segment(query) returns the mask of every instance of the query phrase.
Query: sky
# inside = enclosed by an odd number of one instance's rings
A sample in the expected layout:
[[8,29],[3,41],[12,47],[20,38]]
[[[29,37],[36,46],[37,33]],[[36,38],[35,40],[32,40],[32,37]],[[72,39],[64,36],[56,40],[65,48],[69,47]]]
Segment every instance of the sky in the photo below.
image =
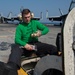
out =
[[10,11],[11,13],[12,11],[13,15],[18,15],[20,13],[20,9],[21,7],[30,9],[34,14],[35,17],[39,17],[40,16],[40,12],[43,12],[43,19],[40,21],[45,21],[43,22],[50,21],[46,19],[46,10],[48,10],[49,14],[49,16],[60,16],[59,7],[63,12],[64,14],[68,13],[68,11],[70,4],[71,0],[5,0],[7,1],[3,0],[0,0],[0,13],[1,13],[5,16],[7,16]]

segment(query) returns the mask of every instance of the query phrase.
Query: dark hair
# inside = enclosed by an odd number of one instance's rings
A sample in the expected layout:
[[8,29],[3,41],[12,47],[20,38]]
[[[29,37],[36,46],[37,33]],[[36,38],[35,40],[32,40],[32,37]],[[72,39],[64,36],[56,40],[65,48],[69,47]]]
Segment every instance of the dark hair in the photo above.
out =
[[28,9],[23,9],[21,13],[22,13],[22,15],[23,17],[23,14],[27,14],[32,12]]

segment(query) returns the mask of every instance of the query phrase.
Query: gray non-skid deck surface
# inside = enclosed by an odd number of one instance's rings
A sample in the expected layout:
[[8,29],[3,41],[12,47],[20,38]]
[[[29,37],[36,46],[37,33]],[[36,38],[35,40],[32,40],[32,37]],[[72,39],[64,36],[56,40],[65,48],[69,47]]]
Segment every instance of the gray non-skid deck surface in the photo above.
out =
[[11,51],[11,49],[10,44],[14,43],[14,37],[15,29],[15,25],[9,24],[0,24],[0,61],[7,62],[9,57],[9,55]]
[[7,24],[0,24],[0,43],[3,42],[14,43],[14,38],[15,30],[16,26],[15,25]]

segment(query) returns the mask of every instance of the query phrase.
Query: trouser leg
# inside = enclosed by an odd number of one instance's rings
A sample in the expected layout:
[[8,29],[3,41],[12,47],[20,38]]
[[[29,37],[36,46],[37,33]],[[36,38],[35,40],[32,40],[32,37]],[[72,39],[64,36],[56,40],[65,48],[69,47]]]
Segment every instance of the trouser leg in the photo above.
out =
[[37,50],[37,54],[41,55],[46,54],[44,55],[48,54],[53,55],[57,55],[57,48],[53,45],[48,44],[39,42],[37,44],[36,42]]
[[23,49],[19,48],[19,45],[15,44],[14,43],[11,47],[11,54],[10,54],[8,62],[13,62],[19,66],[21,66],[21,56],[23,52]]

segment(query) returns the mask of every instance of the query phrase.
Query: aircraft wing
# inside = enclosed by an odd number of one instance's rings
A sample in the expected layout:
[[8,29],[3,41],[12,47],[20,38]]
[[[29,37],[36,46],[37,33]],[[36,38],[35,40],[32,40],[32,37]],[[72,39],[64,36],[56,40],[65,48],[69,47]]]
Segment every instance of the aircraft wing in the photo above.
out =
[[7,17],[1,16],[1,23],[7,23],[8,21],[12,21],[12,19]]
[[51,21],[61,21],[66,18],[67,14],[61,16],[57,16],[47,17],[47,19],[49,19]]
[[12,17],[12,20],[16,20],[20,21],[21,20],[20,17]]
[[40,20],[42,18],[38,17],[34,17],[31,19],[36,20]]

